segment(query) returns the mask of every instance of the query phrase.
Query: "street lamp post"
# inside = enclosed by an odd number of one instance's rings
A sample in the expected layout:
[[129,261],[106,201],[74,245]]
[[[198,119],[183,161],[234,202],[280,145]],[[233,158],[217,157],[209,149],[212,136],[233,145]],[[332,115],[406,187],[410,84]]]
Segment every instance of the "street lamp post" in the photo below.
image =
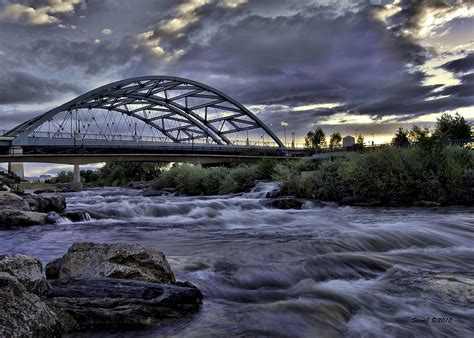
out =
[[288,123],[285,121],[282,121],[281,124],[282,127],[283,125],[284,129],[284,144],[286,148],[287,145],[286,131],[286,127],[288,126]]

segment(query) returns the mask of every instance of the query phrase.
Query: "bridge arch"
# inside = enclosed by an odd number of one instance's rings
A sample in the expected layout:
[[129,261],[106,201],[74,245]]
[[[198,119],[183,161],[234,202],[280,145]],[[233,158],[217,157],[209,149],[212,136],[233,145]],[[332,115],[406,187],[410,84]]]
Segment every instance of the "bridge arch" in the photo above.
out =
[[183,78],[167,76],[142,76],[123,80],[105,85],[90,91],[64,104],[19,125],[8,132],[6,136],[16,137],[12,144],[21,145],[27,139],[31,137],[66,138],[83,140],[94,139],[107,141],[111,140],[169,142],[203,142],[224,145],[236,145],[237,139],[241,142],[244,138],[249,145],[255,142],[284,148],[283,144],[271,129],[239,102],[216,89],[199,82]]

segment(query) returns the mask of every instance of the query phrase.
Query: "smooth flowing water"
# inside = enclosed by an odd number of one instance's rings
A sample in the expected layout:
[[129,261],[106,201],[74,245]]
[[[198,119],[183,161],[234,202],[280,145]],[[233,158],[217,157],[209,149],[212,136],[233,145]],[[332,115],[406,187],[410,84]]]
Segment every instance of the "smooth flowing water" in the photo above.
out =
[[91,190],[67,195],[68,210],[87,210],[103,215],[104,219],[26,228],[0,232],[0,253],[22,252],[38,256],[44,263],[63,255],[72,242],[83,241],[106,242],[136,242],[164,251],[178,279],[191,281],[203,291],[205,298],[202,310],[194,316],[167,325],[121,334],[137,336],[175,335],[192,337],[225,336],[275,336],[302,337],[416,336],[469,337],[474,331],[474,208],[446,208],[442,209],[398,208],[315,207],[309,203],[301,210],[280,210],[267,207],[264,199],[265,189],[260,188],[253,192],[239,196],[189,197],[143,197],[141,190],[111,189]]

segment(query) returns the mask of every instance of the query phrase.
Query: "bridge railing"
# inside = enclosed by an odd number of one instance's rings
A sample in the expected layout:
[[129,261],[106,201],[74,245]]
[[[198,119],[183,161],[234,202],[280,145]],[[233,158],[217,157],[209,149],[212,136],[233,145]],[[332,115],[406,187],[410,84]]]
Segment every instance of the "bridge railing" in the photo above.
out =
[[[122,141],[139,142],[162,143],[175,143],[166,137],[152,136],[142,136],[130,134],[116,134],[112,135],[102,134],[79,134],[73,135],[67,132],[63,133],[55,132],[42,132],[34,131],[31,136],[32,138],[53,139],[75,139],[78,141],[86,140],[109,141]],[[241,146],[250,147],[254,146],[259,147],[273,147],[277,148],[278,146],[277,142],[262,140],[231,140],[234,146]],[[181,143],[188,144],[215,144],[208,139],[191,139],[182,141]]]

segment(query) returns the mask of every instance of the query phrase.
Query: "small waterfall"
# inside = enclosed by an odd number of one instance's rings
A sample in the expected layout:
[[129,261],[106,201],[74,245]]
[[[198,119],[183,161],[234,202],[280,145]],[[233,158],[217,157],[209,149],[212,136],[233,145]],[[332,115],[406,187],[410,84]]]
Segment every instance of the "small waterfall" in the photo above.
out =
[[71,223],[71,220],[68,218],[60,215],[55,212],[49,212],[47,216],[50,223],[56,224],[60,224]]
[[245,193],[241,196],[248,198],[267,198],[272,197],[279,194],[280,190],[280,183],[278,182],[273,181],[269,182],[265,181],[259,181],[261,182],[257,182],[256,186],[249,192]]
[[88,212],[84,212],[82,215],[82,219],[83,217],[82,221],[91,221],[92,219],[92,218]]

